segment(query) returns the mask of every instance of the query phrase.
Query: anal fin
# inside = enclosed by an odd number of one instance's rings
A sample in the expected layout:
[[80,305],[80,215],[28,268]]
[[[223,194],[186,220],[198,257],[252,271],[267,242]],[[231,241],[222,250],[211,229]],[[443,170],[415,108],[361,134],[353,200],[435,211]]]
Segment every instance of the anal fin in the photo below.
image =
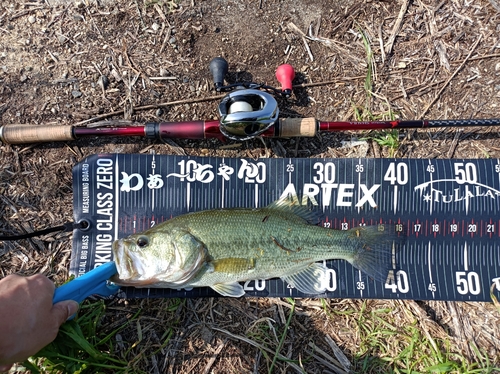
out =
[[212,289],[218,293],[223,296],[234,297],[239,297],[244,296],[245,292],[243,288],[239,283],[235,282],[233,283],[222,283],[216,284],[211,286]]
[[281,279],[288,283],[289,285],[294,287],[301,292],[307,294],[316,295],[325,292],[324,281],[323,283],[324,271],[325,269],[323,265],[318,263],[313,263],[303,270],[293,274],[281,277]]

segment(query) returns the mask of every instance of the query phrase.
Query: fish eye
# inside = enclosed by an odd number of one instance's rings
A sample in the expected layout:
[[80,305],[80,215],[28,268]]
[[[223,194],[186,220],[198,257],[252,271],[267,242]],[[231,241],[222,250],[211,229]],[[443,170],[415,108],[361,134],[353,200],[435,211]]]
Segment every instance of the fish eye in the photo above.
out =
[[148,237],[144,236],[140,236],[137,240],[136,243],[138,247],[142,248],[146,247],[149,243],[149,241]]

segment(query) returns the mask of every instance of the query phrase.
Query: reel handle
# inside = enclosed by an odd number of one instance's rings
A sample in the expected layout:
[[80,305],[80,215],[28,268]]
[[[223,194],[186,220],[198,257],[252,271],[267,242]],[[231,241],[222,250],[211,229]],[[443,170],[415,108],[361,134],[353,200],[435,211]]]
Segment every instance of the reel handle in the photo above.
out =
[[281,91],[282,89],[282,95],[286,97],[290,97],[292,93],[292,82],[295,77],[295,73],[294,69],[291,65],[287,64],[281,64],[276,70],[275,74],[278,81],[282,86]]
[[220,92],[224,82],[224,78],[228,71],[228,63],[224,58],[220,57],[216,57],[212,59],[209,65],[209,69],[212,75],[214,84],[216,89],[216,91]]
[[7,124],[0,127],[0,139],[3,143],[10,144],[22,144],[46,142],[61,141],[69,141],[75,139],[72,126],[60,126],[56,125],[44,126],[36,126],[25,124]]

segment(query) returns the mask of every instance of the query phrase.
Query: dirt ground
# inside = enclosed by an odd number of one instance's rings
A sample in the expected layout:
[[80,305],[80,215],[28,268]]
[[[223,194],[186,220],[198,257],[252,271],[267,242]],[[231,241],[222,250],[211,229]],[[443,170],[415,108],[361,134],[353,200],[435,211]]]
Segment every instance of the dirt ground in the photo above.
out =
[[[274,68],[283,63],[293,64],[297,72],[296,84],[317,84],[296,89],[291,101],[280,100],[281,116],[313,117],[323,120],[355,120],[357,112],[363,119],[388,117],[391,110],[398,119],[498,118],[500,99],[500,6],[496,0],[405,1],[343,0],[336,2],[325,0],[184,0],[119,0],[108,2],[86,0],[69,2],[4,0],[0,2],[0,104],[1,124],[20,123],[41,126],[50,124],[83,126],[103,120],[136,122],[216,119],[218,100],[209,99],[215,95],[207,65],[213,57],[222,56],[230,63],[228,81],[252,81],[276,86]],[[43,229],[72,220],[72,167],[86,156],[103,152],[176,154],[243,157],[389,157],[392,151],[371,140],[365,154],[353,154],[356,150],[340,147],[342,141],[362,136],[355,132],[325,134],[311,139],[269,139],[222,143],[217,140],[174,140],[164,142],[135,138],[108,139],[88,138],[71,142],[25,145],[0,144],[0,231],[7,234]],[[105,321],[121,321],[142,309],[143,337],[128,353],[137,355],[135,366],[147,372],[267,372],[269,363],[258,348],[233,336],[249,336],[258,321],[275,321],[280,326],[285,325],[286,302],[277,299],[185,300],[175,313],[168,313],[166,300],[110,301]],[[354,322],[340,311],[363,309],[392,311],[401,325],[416,320],[424,335],[440,341],[448,339],[454,350],[472,363],[479,361],[478,353],[468,346],[472,340],[493,363],[500,365],[499,312],[489,303],[414,302],[300,299],[281,353],[295,360],[309,358],[302,363],[307,373],[325,373],[332,369],[308,355],[310,341],[331,353],[325,337],[332,338],[352,363],[361,343]],[[500,158],[500,136],[496,127],[478,128],[401,131],[395,156],[407,158]],[[59,284],[67,280],[71,242],[70,232],[21,242],[0,242],[0,278],[12,273],[33,274],[41,271]],[[164,347],[157,349],[166,324],[174,325],[172,340]],[[138,340],[136,327],[124,331],[120,337],[129,344]],[[295,372],[282,360],[276,366],[277,372]],[[339,314],[327,315],[325,310],[337,310]],[[365,354],[378,359],[376,350]],[[182,99],[182,104],[167,104]],[[361,373],[361,366],[351,368]]]

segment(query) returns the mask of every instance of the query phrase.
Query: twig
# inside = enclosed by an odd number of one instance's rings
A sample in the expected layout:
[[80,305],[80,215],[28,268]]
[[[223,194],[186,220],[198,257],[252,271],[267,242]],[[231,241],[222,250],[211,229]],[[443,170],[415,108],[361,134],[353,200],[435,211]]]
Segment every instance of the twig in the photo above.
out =
[[371,141],[372,149],[374,153],[374,158],[381,158],[380,150],[380,146],[379,145],[376,141],[372,140]]
[[342,351],[335,342],[329,335],[325,335],[325,339],[328,344],[334,353],[337,359],[344,369],[348,371],[350,370],[351,363]]
[[308,53],[311,63],[312,62],[314,61],[314,58],[311,51],[309,46],[305,37],[302,37],[303,42],[305,46],[305,48]]
[[104,126],[111,127],[109,126],[115,127],[136,126],[141,126],[142,124],[129,120],[125,120],[118,119],[114,120],[102,121],[95,122],[90,125],[86,126],[89,128],[92,128]]
[[420,116],[420,120],[421,118],[422,120],[429,110],[435,103],[438,99],[442,93],[451,81],[458,73],[463,67],[469,59],[472,54],[475,50],[481,39],[481,33],[478,38],[472,47],[469,53],[465,59],[444,84],[439,91],[432,101],[429,103]]
[[378,33],[379,39],[380,50],[382,61],[382,63],[385,63],[385,55],[383,38],[382,31],[382,25],[380,25],[378,29]]
[[177,80],[178,78],[174,76],[170,76],[166,77],[148,77],[148,79],[153,81],[170,80]]
[[183,148],[181,147],[175,142],[171,139],[167,138],[161,138],[161,141],[165,144],[169,146],[171,152],[172,152],[177,155],[185,156],[186,154]]
[[450,65],[448,60],[446,48],[442,40],[435,40],[434,42],[434,46],[437,53],[439,57],[440,63],[441,67],[442,65],[448,72],[450,69]]
[[[132,69],[137,76],[139,76],[142,72],[138,70],[135,66],[135,65],[131,60],[128,54],[127,50],[127,46],[125,41],[123,38],[122,43],[122,53],[126,62],[130,69]],[[145,76],[144,73],[143,76]]]
[[307,35],[301,30],[292,22],[287,24],[287,28],[291,31],[294,32],[303,38],[322,43],[333,49],[338,53],[343,56],[349,59],[353,63],[364,63],[364,61],[354,56],[346,49],[339,46],[340,43],[332,39],[310,35]]
[[226,339],[225,341],[221,342],[215,351],[212,355],[204,369],[203,374],[208,374],[215,361],[217,357],[220,353],[224,347],[226,343]]
[[43,7],[37,7],[28,10],[24,10],[17,13],[13,15],[9,18],[9,21],[13,21],[15,19],[23,16],[32,12],[36,10],[40,10],[45,8]]
[[480,56],[473,57],[468,60],[470,61],[480,60],[490,58],[495,58],[500,57],[500,53],[495,53],[497,54],[491,54]]
[[243,336],[237,335],[230,332],[226,330],[214,327],[212,329],[223,333],[231,337],[245,342],[259,349],[267,352],[272,354],[276,354],[277,358],[284,361],[291,367],[299,373],[305,373],[299,366],[292,362],[286,357],[254,341]]
[[[338,366],[319,356],[308,350],[304,349],[304,352],[308,354],[312,357],[314,358],[322,364],[335,372],[335,373],[340,374],[347,374],[348,372]],[[310,348],[311,347],[318,352],[320,352],[325,353],[326,356],[331,359],[335,361],[332,357],[328,355],[312,343],[309,343]]]
[[[134,111],[147,110],[176,105],[187,104],[209,101],[221,99],[225,96],[223,95],[213,96],[204,98],[190,99],[180,100],[174,101],[155,104],[142,106],[134,108]],[[74,124],[74,126],[82,125],[106,118],[108,118],[117,115],[123,114],[125,110],[119,110],[117,111],[111,112],[100,115]]]
[[386,45],[385,52],[389,55],[392,51],[393,45],[396,37],[399,31],[405,14],[408,8],[408,7],[410,0],[404,0],[404,1],[401,8],[395,23],[391,34]]
[[454,138],[450,147],[450,148],[447,153],[447,158],[450,159],[451,159],[455,151],[459,141],[460,135],[462,134],[463,130],[461,129],[459,129],[455,134]]
[[333,357],[317,346],[312,342],[309,342],[308,345],[316,352],[323,356],[324,358],[330,360],[333,365],[338,366],[343,366],[339,361],[333,358]]
[[[134,112],[145,110],[156,109],[161,107],[165,107],[177,105],[188,104],[210,101],[222,99],[226,95],[218,95],[202,98],[188,99],[141,106],[133,108]],[[366,78],[363,76],[356,76],[352,77],[347,77],[339,79],[319,82],[298,84],[292,86],[292,88],[302,88],[313,87],[338,83],[348,81],[356,80]],[[93,122],[114,116],[123,114],[124,113],[123,109],[111,112],[102,114],[86,120],[75,123],[74,126],[77,126]]]
[[161,46],[159,54],[160,52],[160,55],[163,51],[166,45],[166,44],[170,37],[172,29],[172,26],[166,21],[168,25],[168,28],[166,33],[165,34],[164,39]]

